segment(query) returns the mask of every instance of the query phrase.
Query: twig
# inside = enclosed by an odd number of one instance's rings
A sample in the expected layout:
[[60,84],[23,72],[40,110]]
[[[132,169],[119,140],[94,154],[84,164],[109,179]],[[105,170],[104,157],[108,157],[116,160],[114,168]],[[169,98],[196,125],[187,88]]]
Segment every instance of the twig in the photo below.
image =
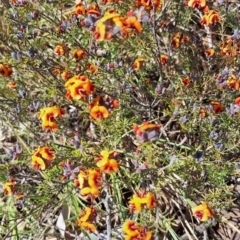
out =
[[[207,38],[208,42],[207,40],[208,46],[209,48],[213,48],[212,36],[212,32],[210,31],[210,27],[208,27],[204,25],[204,28],[207,34]],[[204,17],[203,16],[201,12],[199,11],[201,10],[195,9],[198,14],[199,14],[200,18]]]
[[158,225],[160,217],[159,207],[156,207],[156,216],[155,220],[156,218],[155,223],[155,238],[153,239],[157,240],[159,239],[158,236]]
[[[111,240],[111,231],[112,233],[111,224],[111,210],[109,206],[109,201],[110,197],[108,189],[105,190],[106,196],[103,202],[106,209],[106,214],[107,212],[106,218],[107,234],[106,238],[107,240]],[[106,177],[105,179],[106,183],[107,183]]]

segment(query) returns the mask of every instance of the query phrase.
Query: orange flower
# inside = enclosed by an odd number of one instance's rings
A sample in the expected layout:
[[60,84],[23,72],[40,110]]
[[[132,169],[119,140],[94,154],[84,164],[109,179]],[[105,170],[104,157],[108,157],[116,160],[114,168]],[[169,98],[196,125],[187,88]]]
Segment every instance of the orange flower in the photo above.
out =
[[117,172],[119,168],[119,166],[118,162],[114,159],[103,158],[103,159],[97,162],[97,166],[101,169],[100,170],[108,174],[111,174],[113,172]]
[[41,168],[41,170],[45,170],[47,166],[45,163],[45,159],[44,161],[41,157],[33,156],[31,158],[31,165],[36,169],[34,170],[39,171]]
[[96,228],[94,224],[88,222],[84,222],[78,221],[78,226],[82,228],[91,233],[96,231]]
[[214,49],[208,49],[204,52],[206,56],[206,57],[210,57],[214,55],[215,52]]
[[86,53],[81,49],[77,48],[79,49],[75,49],[72,54],[74,58],[78,61],[86,57]]
[[236,43],[233,39],[229,39],[227,40],[220,45],[220,49],[221,49],[220,53],[223,55],[225,55],[231,58],[231,57],[235,57],[235,56],[240,53],[239,52],[240,45]]
[[12,177],[10,180],[4,183],[3,188],[3,194],[6,195],[11,195],[16,192],[15,187],[16,183],[14,179]]
[[130,206],[130,212],[140,213],[142,209],[143,206],[142,206],[146,201],[146,200],[142,195],[142,197],[138,195],[140,194],[134,194],[131,200],[128,203],[130,204],[129,208]]
[[141,135],[144,131],[155,128],[160,128],[160,125],[158,124],[156,124],[145,122],[141,125],[143,126],[138,126],[135,124],[134,123],[133,128],[137,135]]
[[70,79],[72,76],[72,74],[68,71],[63,71],[61,75],[62,79],[66,81]]
[[117,172],[119,168],[119,166],[118,162],[114,159],[109,159],[107,163],[108,164],[106,164],[103,166],[99,168],[104,172],[108,174],[111,174],[113,172]]
[[189,41],[189,37],[185,35],[183,35],[181,41],[182,45],[183,44]]
[[143,203],[146,203],[147,208],[150,210],[155,207],[156,207],[156,201],[154,196],[153,193],[149,192],[149,194],[148,192],[144,198]]
[[138,20],[136,16],[130,16],[132,17],[128,17],[124,22],[128,28],[135,28],[137,33],[141,33],[142,32],[142,28],[141,24]]
[[63,44],[60,44],[56,46],[54,50],[55,53],[60,56],[66,56],[66,55],[69,51],[70,50],[68,46]]
[[101,172],[100,170],[96,170],[90,169],[85,172],[81,171],[78,175],[78,177],[77,182],[75,179],[74,184],[75,186],[79,186],[80,190],[80,194],[84,196],[97,198],[99,195],[99,188],[102,184],[103,183],[102,181]]
[[42,128],[47,130],[54,131],[58,129],[58,125],[55,122],[56,118],[61,117],[65,114],[65,112],[64,110],[59,108],[55,106],[51,106],[53,107],[46,107],[40,110],[40,113],[38,118],[42,120]]
[[108,118],[110,115],[109,111],[105,108],[107,107],[101,106],[94,106],[91,110],[90,114],[90,118],[91,118],[95,119],[100,120],[104,118]]
[[174,48],[178,48],[180,45],[180,33],[178,32],[174,34],[172,40],[172,47]]
[[82,213],[79,219],[79,221],[80,221],[84,222],[89,221],[90,218],[93,213],[95,213],[95,209],[87,207],[86,207]]
[[231,74],[233,75],[229,77],[226,82],[227,86],[233,89],[238,90],[239,90],[240,86],[240,79],[237,79],[237,76],[235,74]]
[[68,99],[72,99],[76,100],[80,99],[85,100],[87,95],[89,95],[95,91],[95,87],[89,79],[89,78],[84,75],[76,75],[68,80],[65,84],[66,89],[67,87],[67,92],[66,96]]
[[210,26],[215,23],[220,21],[221,19],[219,13],[213,10],[210,11],[204,15],[200,22],[203,25]]
[[100,152],[100,155],[98,159],[106,159],[111,158],[118,155],[118,153],[113,150],[107,151],[108,150],[104,150]]
[[53,73],[53,74],[57,76],[61,74],[61,72],[60,68],[54,68]]
[[155,0],[151,1],[147,0],[136,0],[136,3],[137,7],[141,7],[142,6],[147,10],[151,10],[153,9],[153,5],[155,10],[159,10],[163,7],[162,6],[161,0]]
[[191,80],[189,76],[186,76],[182,81],[183,84],[188,87],[189,85],[190,87]]
[[197,8],[201,10],[202,9],[206,6],[206,0],[191,0],[188,2],[188,6],[192,8]]
[[148,232],[144,231],[141,235],[143,236],[141,236],[142,238],[140,239],[147,240],[151,240],[152,238],[152,232],[150,231],[146,231]]
[[134,61],[133,66],[134,70],[136,70],[136,71],[143,67],[145,59],[141,57],[139,57]]
[[160,56],[160,61],[163,66],[166,66],[169,58],[167,55],[163,54]]
[[217,101],[211,101],[212,109],[213,112],[217,114],[223,112],[223,107],[221,103]]
[[46,147],[38,147],[37,151],[34,154],[34,156],[40,157],[47,160],[54,160],[55,158],[55,152],[52,148]]
[[206,109],[202,108],[199,110],[199,116],[200,114],[201,118],[206,118],[208,115]]
[[0,67],[0,74],[4,76],[5,77],[10,77],[12,75],[13,71],[11,67],[7,64],[2,64]]
[[48,147],[39,147],[36,152],[35,152],[31,158],[31,163],[36,170],[38,171],[39,169],[44,170],[52,165],[52,160],[56,159],[55,158],[55,151]]
[[80,171],[80,172],[74,182],[74,186],[79,186],[80,190],[81,189],[85,186],[85,179],[86,181],[88,177],[88,173],[83,171]]
[[14,81],[10,82],[7,84],[7,88],[8,87],[13,89],[17,87],[17,86],[16,82],[12,82]]
[[212,211],[209,207],[207,203],[203,202],[205,203],[200,204],[202,205],[197,206],[192,209],[193,213],[194,216],[198,218],[199,218],[200,221],[206,221],[213,216],[213,212]]
[[98,72],[98,66],[97,66],[93,64],[91,64],[89,63],[87,67],[87,70],[93,74],[96,75]]
[[84,187],[84,188],[80,190],[80,194],[83,196],[88,196],[96,198],[99,197],[99,189],[94,187]]
[[92,232],[96,231],[96,228],[94,224],[93,223],[95,222],[96,218],[96,212],[94,208],[92,207],[86,207],[81,214],[78,220],[78,226],[90,232]]
[[133,195],[133,197],[129,202],[130,206],[130,210],[131,212],[134,211],[136,213],[140,213],[144,204],[146,204],[147,208],[150,210],[154,207],[156,207],[156,201],[154,196],[153,193],[147,193],[147,195],[145,191],[141,191],[136,194]]
[[124,224],[123,225],[123,230],[128,236],[135,237],[139,237],[140,235],[139,230],[138,232],[139,226],[140,225],[136,224],[133,220],[126,220]]
[[237,97],[234,102],[234,104],[235,104],[239,105],[240,103],[240,97]]
[[118,101],[116,100],[114,100],[107,96],[98,95],[89,105],[90,111],[93,107],[98,106],[103,106],[108,110],[110,110],[114,108],[118,107]]
[[120,3],[123,1],[121,0],[102,0],[102,2],[104,5],[114,3]]
[[43,108],[40,110],[39,119],[44,120],[56,120],[56,118],[61,117],[65,114],[65,111],[62,109],[57,107],[57,106],[53,106],[51,107],[47,107]]
[[95,31],[94,36],[98,41],[102,41],[105,39],[111,39],[114,34],[115,34],[113,30],[114,28],[116,29],[117,27],[120,31],[123,30],[123,24],[121,20],[120,14],[115,13],[113,10],[108,10],[110,11],[106,11],[103,17],[97,21]]
[[75,14],[78,15],[84,15],[85,13],[85,9],[82,2],[79,2],[79,3],[75,5]]
[[98,17],[101,15],[100,10],[98,6],[99,5],[93,4],[91,5],[87,8],[86,12],[87,16],[89,14],[93,14],[97,16]]
[[102,183],[101,171],[99,170],[94,170],[90,169],[89,171],[88,169],[88,182],[89,186],[93,188],[97,188],[102,185],[103,181]]
[[137,126],[135,123],[133,126],[133,130],[135,131],[137,140],[141,141],[139,142],[153,141],[157,139],[158,139],[160,131],[161,124],[154,124],[146,122],[145,122],[141,125],[143,126]]

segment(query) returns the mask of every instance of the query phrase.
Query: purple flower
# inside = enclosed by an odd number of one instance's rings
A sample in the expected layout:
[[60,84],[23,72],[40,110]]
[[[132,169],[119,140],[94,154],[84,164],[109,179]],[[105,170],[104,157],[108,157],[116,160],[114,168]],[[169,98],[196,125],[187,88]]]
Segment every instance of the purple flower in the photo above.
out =
[[196,153],[194,155],[195,160],[198,161],[202,161],[204,158],[204,152],[200,150],[196,151]]
[[79,173],[81,169],[81,167],[80,166],[76,167],[74,165],[71,161],[67,160],[69,161],[63,162],[60,164],[63,168],[63,175],[62,179],[68,179],[72,180],[76,178]]
[[232,37],[234,40],[239,40],[240,38],[240,30],[239,29],[235,29],[234,31],[234,35],[233,33]]
[[155,89],[155,93],[161,95],[165,93],[166,89],[163,85],[159,83]]
[[216,132],[214,132],[212,131],[209,136],[210,139],[216,140],[219,136],[220,135]]
[[221,142],[216,142],[218,143],[214,143],[213,145],[216,150],[220,151],[223,147],[223,143]]

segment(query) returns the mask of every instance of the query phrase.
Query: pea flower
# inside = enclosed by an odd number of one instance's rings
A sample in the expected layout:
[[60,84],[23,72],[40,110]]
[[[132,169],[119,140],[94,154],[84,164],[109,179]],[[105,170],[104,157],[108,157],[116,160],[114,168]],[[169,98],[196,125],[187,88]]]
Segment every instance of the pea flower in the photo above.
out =
[[105,108],[107,107],[101,106],[95,106],[91,109],[90,118],[95,119],[96,119],[100,120],[104,118],[108,118],[110,115],[109,111]]
[[108,118],[111,114],[110,115],[110,111],[118,106],[118,101],[116,100],[111,99],[110,97],[100,95],[96,97],[89,106],[90,110],[90,118],[93,119],[100,120],[104,118]]
[[31,158],[31,163],[32,165],[37,171],[41,169],[42,170],[44,170],[49,167],[52,166],[52,162],[55,158],[55,151],[52,149],[48,147],[39,147],[36,151]]
[[66,95],[67,99],[72,99],[77,100],[81,99],[82,100],[86,100],[86,97],[92,93],[95,92],[95,87],[87,76],[78,74],[80,75],[76,75],[71,78],[65,83],[65,87],[67,88],[67,93]]
[[86,207],[82,212],[78,220],[78,226],[82,228],[91,233],[96,231],[95,220],[96,222],[96,210],[92,207]]
[[223,108],[222,104],[218,101],[211,101],[211,108],[213,112],[213,113],[217,114],[223,112],[224,109]]
[[162,8],[162,4],[161,0],[145,1],[147,0],[136,0],[136,3],[137,7],[141,7],[142,6],[147,10],[152,10],[154,8],[156,10],[160,10]]
[[138,229],[139,229],[139,225],[137,224],[132,220],[126,220],[124,224],[123,225],[123,230],[128,236],[133,237],[138,237],[140,235]]
[[182,78],[182,83],[187,87],[189,87],[191,83],[191,80],[189,76],[186,76],[183,80]]
[[85,50],[84,52],[83,50],[78,48],[79,49],[75,49],[72,54],[74,58],[78,61],[84,59],[86,56]]
[[80,2],[76,4],[75,7],[75,14],[78,15],[84,15],[85,13],[85,9],[82,2]]
[[5,77],[10,77],[12,75],[13,71],[10,65],[6,64],[1,64],[0,67],[0,74],[4,76]]
[[139,57],[136,59],[135,60],[133,64],[133,66],[134,70],[138,71],[139,70],[144,66],[145,59],[143,57]]
[[6,182],[4,183],[3,188],[3,194],[6,195],[11,195],[15,193],[16,191],[15,187],[16,183],[16,181],[12,178],[10,179]]
[[213,216],[213,214],[212,210],[211,210],[206,202],[202,203],[202,204],[197,206],[192,209],[193,213],[193,215],[199,219],[201,221],[206,221]]
[[87,65],[87,70],[94,75],[96,75],[98,72],[98,66],[90,63]]
[[80,194],[83,196],[89,197],[91,198],[95,198],[99,197],[99,189],[101,186],[103,182],[102,183],[101,171],[99,170],[90,169],[86,171],[80,171],[76,180],[75,181],[75,186],[79,186],[80,190]]
[[172,40],[172,47],[174,48],[178,48],[180,45],[180,33],[178,32],[174,34]]
[[151,231],[147,231],[146,228],[139,225],[132,220],[126,220],[124,224],[123,225],[123,232],[127,233],[126,234],[125,240],[141,239],[142,240],[150,240],[152,237],[152,233]]
[[98,166],[100,170],[108,174],[111,174],[113,172],[117,172],[119,168],[119,164],[118,163],[114,158],[115,157],[119,154],[113,151],[108,151],[104,150],[106,151],[101,151],[100,155],[97,159],[97,168]]
[[12,89],[15,89],[17,87],[17,83],[13,81],[12,81],[8,83],[7,86],[8,87]]
[[145,122],[140,126],[139,126],[135,124],[133,125],[133,129],[136,134],[136,139],[142,143],[148,141],[153,141],[157,139],[160,133],[160,129],[161,125],[160,124],[156,124]]
[[131,212],[140,213],[142,209],[142,207],[146,206],[150,211],[153,207],[156,207],[156,201],[154,195],[150,192],[146,194],[145,190],[141,191],[136,194],[134,194],[132,198],[129,202],[130,213]]
[[206,51],[204,52],[206,57],[209,58],[213,56],[215,52],[214,49],[206,49],[208,50],[204,50]]
[[[116,34],[114,30],[118,29],[123,31],[123,23],[120,14],[115,13],[115,11],[113,10],[108,10],[110,11],[106,11],[103,17],[97,21],[94,35],[95,39],[99,41],[102,41],[106,39],[109,40],[113,37],[112,36]],[[116,32],[118,32],[117,30]]]
[[142,27],[140,22],[137,17],[133,15],[134,16],[130,16],[125,19],[124,23],[127,27],[128,28],[133,28],[135,29],[137,33],[141,33],[142,31]]
[[210,26],[217,22],[218,22],[222,19],[221,18],[218,12],[214,10],[210,10],[209,12],[205,13],[205,14],[202,18],[200,22],[202,24],[200,25],[205,25],[209,27]]
[[56,121],[57,118],[61,118],[65,113],[64,109],[58,108],[57,106],[54,106],[50,107],[41,108],[40,113],[38,118],[42,120],[42,128],[46,130],[54,131],[58,129],[58,126],[55,121]]
[[161,54],[160,59],[161,64],[164,66],[166,66],[168,62],[169,58],[167,55],[163,54]]
[[65,81],[69,80],[72,76],[71,72],[70,72],[66,70],[62,72],[61,75],[62,79]]
[[188,2],[188,6],[192,8],[196,8],[200,10],[202,10],[206,5],[206,0],[191,0]]
[[66,56],[69,51],[70,50],[68,46],[64,44],[59,44],[55,47],[54,51],[57,55],[62,56]]

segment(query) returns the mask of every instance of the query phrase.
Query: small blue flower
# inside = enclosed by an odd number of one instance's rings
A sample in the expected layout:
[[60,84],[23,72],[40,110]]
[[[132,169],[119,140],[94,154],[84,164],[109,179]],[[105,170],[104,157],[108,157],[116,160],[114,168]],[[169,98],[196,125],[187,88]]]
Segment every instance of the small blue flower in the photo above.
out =
[[185,116],[187,115],[185,115],[179,119],[183,125],[184,124],[187,123],[189,119]]
[[216,150],[220,151],[223,147],[224,146],[222,142],[216,142],[218,143],[214,143],[213,145]]
[[194,155],[195,161],[199,161],[197,162],[202,161],[203,161],[204,157],[204,152],[201,150],[200,150],[196,151],[196,153]]
[[209,136],[210,139],[216,140],[219,136],[220,135],[216,132],[214,132],[212,131]]

